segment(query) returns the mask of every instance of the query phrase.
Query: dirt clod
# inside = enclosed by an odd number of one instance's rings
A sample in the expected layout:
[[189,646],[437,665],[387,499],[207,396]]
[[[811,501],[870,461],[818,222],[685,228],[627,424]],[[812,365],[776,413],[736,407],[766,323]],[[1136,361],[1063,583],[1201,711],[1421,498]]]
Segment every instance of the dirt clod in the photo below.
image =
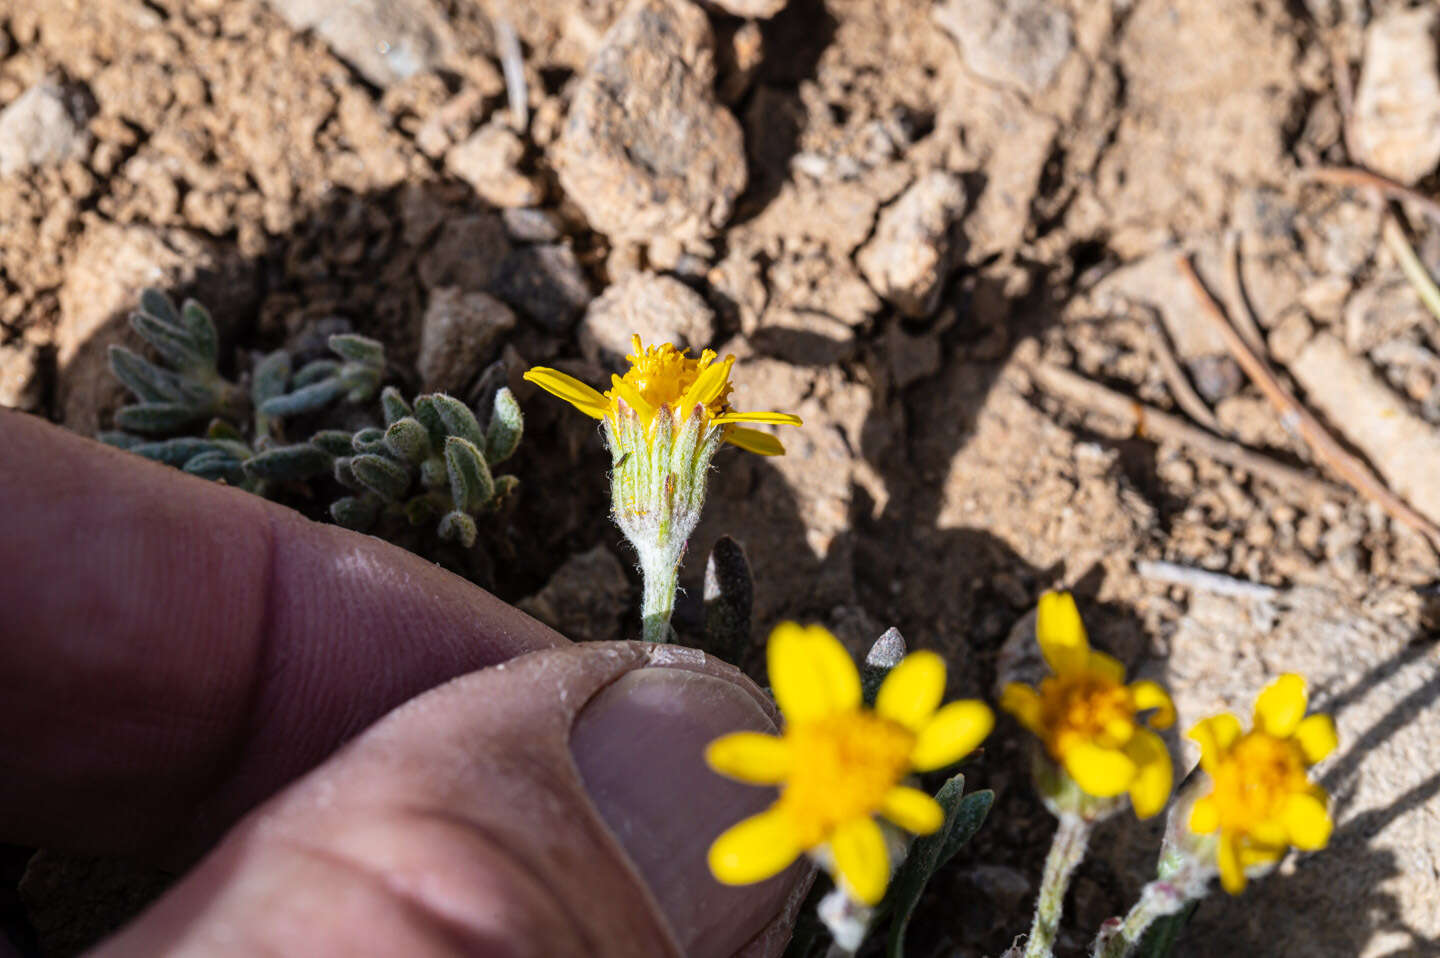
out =
[[588,359],[612,364],[632,352],[631,335],[636,334],[646,346],[668,343],[697,351],[708,345],[714,336],[713,314],[702,298],[685,284],[671,277],[646,273],[633,273],[610,287],[590,304],[579,326],[579,342]]

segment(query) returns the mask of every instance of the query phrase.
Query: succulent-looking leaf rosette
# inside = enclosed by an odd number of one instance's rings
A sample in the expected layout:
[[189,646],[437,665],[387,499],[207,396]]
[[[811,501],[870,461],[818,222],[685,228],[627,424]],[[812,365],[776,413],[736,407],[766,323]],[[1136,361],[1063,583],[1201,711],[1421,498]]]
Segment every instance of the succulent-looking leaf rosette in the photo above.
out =
[[1308,780],[1309,769],[1333,751],[1338,741],[1331,716],[1320,714],[1306,716],[1307,696],[1305,681],[1300,675],[1284,674],[1268,686],[1255,701],[1253,730],[1243,733],[1239,718],[1224,713],[1200,721],[1188,734],[1201,748],[1200,766],[1212,788],[1193,803],[1188,822],[1189,830],[1199,835],[1219,834],[1214,855],[1224,889],[1234,895],[1244,890],[1249,869],[1263,870],[1278,861],[1290,846],[1309,851],[1324,848],[1332,831],[1326,790]]
[[696,359],[671,344],[645,347],[635,335],[629,368],[623,376],[612,376],[612,388],[603,394],[573,377],[552,368],[534,366],[523,377],[603,423],[607,442],[612,454],[612,509],[615,520],[637,551],[644,580],[643,616],[646,640],[668,641],[679,562],[703,508],[706,475],[715,452],[726,442],[762,455],[781,455],[785,450],[778,439],[752,425],[801,425],[800,417],[780,412],[738,412],[730,407],[732,356],[721,360],[708,348]]
[[[1063,591],[1044,594],[1037,608],[1037,641],[1053,674],[1042,681],[1038,689],[1017,682],[1006,685],[1000,705],[1039,738],[1047,757],[1060,767],[1057,781],[1039,783],[1047,801],[1065,806],[1071,782],[1086,796],[1101,800],[1116,799],[1128,792],[1137,817],[1148,818],[1161,810],[1169,797],[1173,775],[1171,760],[1163,740],[1138,720],[1138,712],[1154,709],[1149,725],[1160,730],[1174,723],[1175,710],[1167,691],[1151,680],[1126,683],[1124,666],[1112,657],[1091,648],[1072,595]],[[1085,803],[1088,809],[1066,808],[1060,809],[1098,818],[1114,810],[1114,803]]]
[[725,884],[746,884],[770,878],[808,851],[828,866],[853,897],[867,906],[880,902],[891,874],[891,859],[877,814],[907,831],[922,835],[938,830],[946,813],[931,795],[905,783],[910,774],[949,766],[977,747],[994,726],[992,710],[979,701],[957,701],[941,707],[945,681],[945,662],[931,651],[908,654],[884,679],[872,710],[863,705],[860,675],[844,646],[823,627],[783,623],[772,632],[767,651],[769,677],[786,725],[779,737],[743,731],[722,737],[708,747],[705,758],[714,770],[745,783],[780,786],[780,797],[768,810],[741,821],[719,836],[710,848],[709,865],[716,878]]

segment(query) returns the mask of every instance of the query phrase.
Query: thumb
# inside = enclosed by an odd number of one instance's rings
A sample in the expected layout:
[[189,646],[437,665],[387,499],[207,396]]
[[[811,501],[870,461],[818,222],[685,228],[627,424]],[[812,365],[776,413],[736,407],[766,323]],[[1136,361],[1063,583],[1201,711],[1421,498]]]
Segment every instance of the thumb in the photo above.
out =
[[704,865],[706,847],[725,827],[763,807],[770,795],[717,777],[704,768],[701,752],[707,741],[734,730],[773,731],[773,712],[763,694],[738,671],[692,650],[606,642],[543,650],[455,680],[400,707],[326,763],[243,820],[195,870],[98,952],[105,955],[356,954],[565,956],[778,954],[803,890],[805,871],[798,866],[766,883],[734,889],[716,884]]

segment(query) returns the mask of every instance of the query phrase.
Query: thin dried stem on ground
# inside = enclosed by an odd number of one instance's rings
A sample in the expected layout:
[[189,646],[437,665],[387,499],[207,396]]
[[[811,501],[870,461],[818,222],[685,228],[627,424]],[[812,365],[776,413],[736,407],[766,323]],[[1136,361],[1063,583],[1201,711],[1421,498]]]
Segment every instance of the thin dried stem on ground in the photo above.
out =
[[1440,321],[1440,289],[1406,237],[1403,229],[1394,215],[1386,213],[1382,229],[1382,239],[1397,261],[1402,271],[1427,309],[1436,319]]
[[1224,264],[1226,276],[1228,302],[1238,331],[1257,354],[1264,354],[1267,350],[1265,338],[1254,318],[1254,313],[1247,295],[1242,272],[1241,233],[1233,229],[1227,231],[1224,238]]
[[1180,586],[1189,590],[1207,592],[1217,595],[1260,602],[1276,600],[1284,594],[1282,590],[1269,586],[1202,569],[1198,569],[1170,562],[1153,560],[1141,560],[1136,563],[1136,573],[1147,580]]
[[1339,495],[1342,490],[1325,481],[1251,450],[1235,442],[1202,430],[1182,418],[1147,405],[1098,384],[1072,371],[1052,364],[1038,362],[1026,367],[1032,381],[1039,389],[1078,408],[1116,420],[1137,435],[1155,441],[1173,441],[1257,476],[1280,488],[1293,489],[1303,494],[1320,498]]
[[1427,537],[1436,548],[1440,550],[1440,528],[1397,496],[1357,457],[1348,451],[1292,393],[1278,380],[1265,361],[1253,351],[1240,335],[1198,276],[1186,255],[1180,254],[1176,264],[1191,286],[1205,313],[1213,322],[1233,356],[1250,378],[1280,413],[1282,423],[1304,441],[1318,460],[1357,491],[1378,504],[1392,518]]
[[1221,427],[1213,412],[1195,390],[1179,363],[1168,335],[1161,322],[1157,311],[1152,308],[1136,305],[1133,310],[1144,317],[1152,355],[1176,404],[1192,419],[1214,432],[1221,433]]
[[1386,197],[1413,204],[1427,215],[1440,222],[1440,202],[1425,195],[1397,181],[1362,168],[1325,166],[1302,169],[1299,173],[1300,180],[1346,187],[1375,189]]

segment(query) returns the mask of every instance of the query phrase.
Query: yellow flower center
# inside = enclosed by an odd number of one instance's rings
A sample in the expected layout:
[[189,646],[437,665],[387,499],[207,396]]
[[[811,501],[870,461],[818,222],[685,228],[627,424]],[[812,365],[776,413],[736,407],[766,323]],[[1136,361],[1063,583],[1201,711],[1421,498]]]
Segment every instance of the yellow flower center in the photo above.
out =
[[1249,733],[1238,740],[1209,773],[1214,785],[1212,795],[1221,826],[1226,831],[1253,832],[1280,818],[1289,796],[1311,790],[1300,746],[1290,739],[1280,739],[1257,730]]
[[[634,352],[626,357],[631,365],[614,389],[605,394],[611,398],[632,398],[626,395],[632,389],[651,409],[637,408],[647,426],[661,407],[668,407],[672,412],[688,414],[688,410],[682,411],[675,408],[699,378],[702,372],[715,361],[715,354],[707,351],[699,359],[686,356],[687,350],[678,350],[672,343],[643,347],[636,336],[633,343]],[[728,395],[734,387],[727,381],[712,401],[706,404],[706,411],[712,418],[728,410]]]
[[811,721],[792,724],[784,735],[796,762],[779,798],[778,807],[789,815],[804,848],[813,847],[828,839],[838,825],[874,814],[881,806],[886,794],[909,772],[916,735],[898,723],[866,711],[850,711]]
[[1120,748],[1133,734],[1135,726],[1135,708],[1128,689],[1092,672],[1049,677],[1042,681],[1040,688],[1043,727],[1047,730],[1046,745],[1053,757],[1060,760],[1077,743],[1093,743],[1110,748]]

